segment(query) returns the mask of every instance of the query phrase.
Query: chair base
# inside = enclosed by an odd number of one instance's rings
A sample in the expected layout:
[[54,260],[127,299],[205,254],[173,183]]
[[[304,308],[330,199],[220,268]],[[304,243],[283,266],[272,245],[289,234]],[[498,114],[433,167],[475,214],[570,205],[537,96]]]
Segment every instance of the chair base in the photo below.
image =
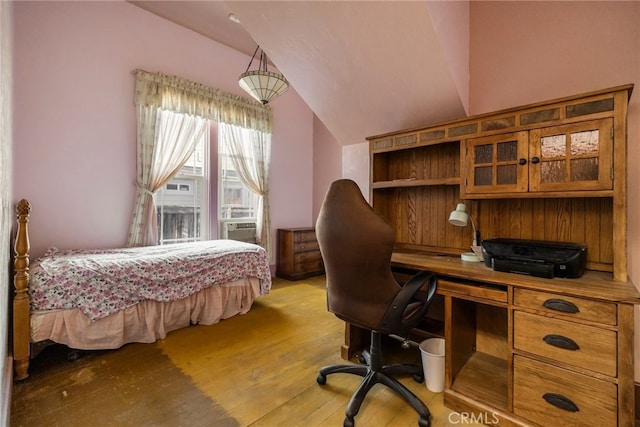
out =
[[420,383],[424,381],[424,376],[422,368],[415,365],[404,364],[382,365],[381,334],[372,330],[370,351],[362,353],[361,360],[365,363],[361,365],[332,365],[321,368],[317,380],[318,384],[325,385],[327,375],[338,373],[346,373],[361,376],[363,380],[352,396],[345,411],[344,427],[354,427],[354,418],[357,414],[369,390],[376,384],[382,384],[393,390],[415,409],[419,416],[418,426],[425,427],[430,426],[430,413],[428,408],[421,400],[394,377],[401,375],[412,375],[415,380]]

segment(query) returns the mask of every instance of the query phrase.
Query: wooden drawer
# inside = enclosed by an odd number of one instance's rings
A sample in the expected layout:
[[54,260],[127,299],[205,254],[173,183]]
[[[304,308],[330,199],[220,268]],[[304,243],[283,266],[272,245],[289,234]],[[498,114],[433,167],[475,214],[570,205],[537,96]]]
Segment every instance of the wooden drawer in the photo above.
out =
[[302,273],[323,272],[324,266],[322,260],[309,260],[302,262],[294,264],[294,274]]
[[617,325],[617,309],[615,304],[598,301],[594,301],[580,298],[522,289],[514,289],[514,302],[516,305],[552,314],[558,314],[577,319],[592,321],[608,325]]
[[456,282],[443,279],[438,279],[438,292],[442,294],[449,294],[455,296],[459,295],[464,297],[465,296],[481,299],[506,303],[507,301],[507,292],[506,287],[493,286],[479,282]]
[[612,383],[583,375],[520,356],[514,356],[514,413],[542,426],[562,425],[571,426],[597,426],[601,427],[617,425],[617,386]]
[[322,257],[320,252],[317,248],[316,250],[298,253],[294,255],[294,273],[317,272],[323,272],[324,266]]
[[582,324],[515,311],[514,316],[514,347],[521,350],[610,376],[616,376],[617,372],[617,339],[616,332]]
[[315,242],[316,238],[315,231],[309,230],[311,231],[300,231],[293,234],[293,238],[294,242],[298,243],[301,242]]
[[301,252],[294,254],[294,263],[315,263],[319,262],[322,263],[322,258],[321,254],[319,250],[314,250],[316,251]]
[[317,241],[313,240],[310,240],[306,241],[296,242],[294,245],[294,253],[296,253],[308,251],[318,251],[319,249],[319,245]]

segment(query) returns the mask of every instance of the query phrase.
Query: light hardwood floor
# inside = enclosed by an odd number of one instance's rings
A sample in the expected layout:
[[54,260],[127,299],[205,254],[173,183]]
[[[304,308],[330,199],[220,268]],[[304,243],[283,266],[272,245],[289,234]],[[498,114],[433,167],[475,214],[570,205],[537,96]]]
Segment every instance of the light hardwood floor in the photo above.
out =
[[[344,374],[330,375],[325,386],[316,384],[317,369],[325,365],[344,362],[339,355],[345,324],[326,311],[324,276],[296,282],[274,279],[271,294],[258,300],[248,314],[232,318],[211,326],[194,326],[170,333],[167,338],[153,344],[132,344],[115,351],[89,352],[74,362],[66,361],[67,350],[60,347],[49,347],[33,361],[30,378],[14,385],[11,413],[11,426],[269,426],[342,426],[345,406],[361,378]],[[370,393],[355,420],[357,426],[416,426],[418,415],[390,390],[378,385]],[[409,377],[399,379],[424,401],[432,412],[432,427],[456,425],[475,426],[479,424],[466,422],[443,406],[441,393],[433,393]],[[419,349],[396,350],[398,344],[391,342],[388,351],[393,357],[420,363]]]

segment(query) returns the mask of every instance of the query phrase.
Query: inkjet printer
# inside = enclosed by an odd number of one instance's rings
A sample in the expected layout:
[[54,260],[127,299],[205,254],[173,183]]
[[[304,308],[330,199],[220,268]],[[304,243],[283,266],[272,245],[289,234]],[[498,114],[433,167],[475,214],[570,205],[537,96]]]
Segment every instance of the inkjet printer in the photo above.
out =
[[585,272],[587,250],[586,245],[577,243],[528,240],[501,238],[494,238],[482,241],[482,252],[485,265],[497,271],[509,272],[547,278],[559,277],[568,278],[578,278]]

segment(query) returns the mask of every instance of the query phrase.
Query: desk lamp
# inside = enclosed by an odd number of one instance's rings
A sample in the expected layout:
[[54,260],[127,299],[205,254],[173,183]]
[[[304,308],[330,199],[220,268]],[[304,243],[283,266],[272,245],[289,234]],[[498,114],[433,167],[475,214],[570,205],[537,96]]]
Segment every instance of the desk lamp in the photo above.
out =
[[466,252],[461,254],[461,259],[465,261],[478,262],[482,260],[482,253],[479,244],[481,242],[480,233],[476,228],[474,220],[466,211],[466,205],[463,203],[459,203],[454,211],[451,212],[449,219],[450,224],[457,226],[463,227],[467,226],[469,221],[471,222],[473,230],[473,240],[471,248],[474,252]]

